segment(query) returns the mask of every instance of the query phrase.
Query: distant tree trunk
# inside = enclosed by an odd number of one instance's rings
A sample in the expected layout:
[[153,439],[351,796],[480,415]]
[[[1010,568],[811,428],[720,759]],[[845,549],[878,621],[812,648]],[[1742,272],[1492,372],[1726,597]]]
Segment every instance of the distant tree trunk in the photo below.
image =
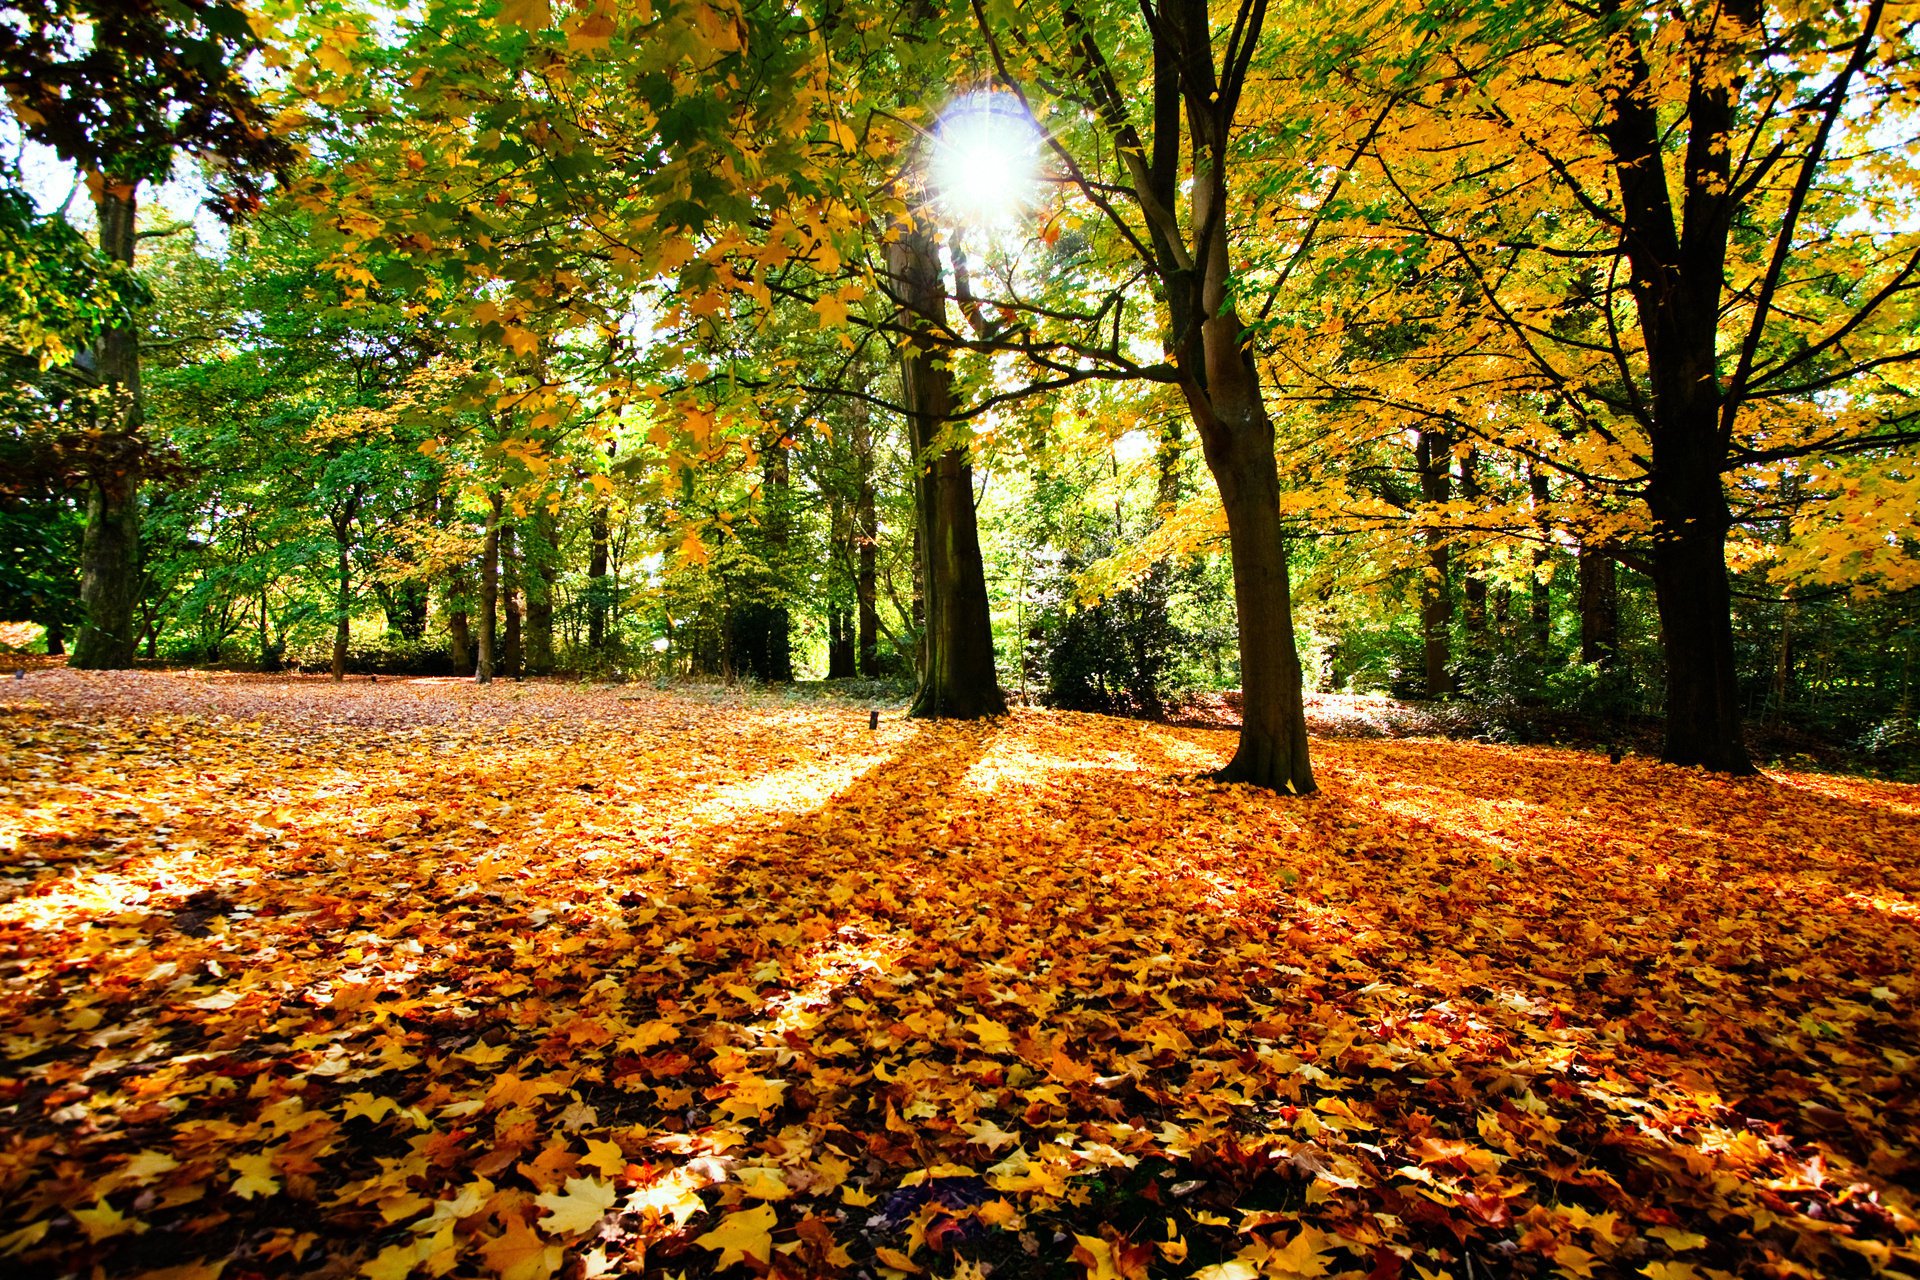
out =
[[[950,447],[944,439],[950,427],[953,408],[952,371],[931,338],[902,350],[902,378],[912,452],[926,610],[925,659],[921,686],[909,714],[917,717],[970,719],[1003,714],[1007,706],[997,682],[989,606],[975,510],[971,463],[964,447]],[[901,307],[901,322],[914,332],[950,332],[938,249],[925,224],[904,231],[887,248],[888,270]]]
[[[1453,609],[1449,572],[1449,545],[1444,530],[1430,527],[1425,531],[1426,565],[1422,573],[1421,594],[1422,645],[1424,681],[1427,697],[1440,697],[1454,690],[1451,673],[1450,628]],[[1450,496],[1450,442],[1442,432],[1421,431],[1416,442],[1416,457],[1423,502],[1435,505],[1447,502]]]
[[858,662],[860,674],[868,678],[878,677],[881,673],[878,644],[879,618],[877,607],[877,564],[878,530],[872,432],[866,406],[863,402],[856,407],[852,435],[856,466],[856,491],[853,515],[853,535],[857,553],[856,596]]
[[[118,669],[132,666],[138,643],[135,616],[140,587],[140,540],[138,486],[138,439],[143,420],[137,325],[125,316],[108,327],[98,341],[94,354],[96,374],[109,397],[101,412],[110,417],[99,436],[86,485],[87,515],[81,554],[81,622],[69,666],[85,669]],[[136,185],[109,178],[103,183],[96,205],[100,251],[110,260],[131,270],[135,258]]]
[[279,656],[273,644],[270,626],[269,603],[267,591],[263,588],[258,596],[257,624],[258,646],[258,659],[260,667],[263,671],[276,671],[279,666]]
[[456,673],[462,675],[471,675],[476,667],[470,615],[465,608],[449,610],[448,623],[451,661]]
[[[1470,568],[1463,573],[1462,591],[1464,603],[1464,628],[1476,645],[1485,636],[1487,625],[1487,586],[1484,576]],[[1477,450],[1469,448],[1459,463],[1461,497],[1477,503],[1483,495],[1477,472]]]
[[558,573],[560,549],[557,518],[543,505],[533,512],[530,535],[524,553],[526,580],[526,665],[529,674],[549,675],[554,668],[554,588]]
[[768,606],[766,624],[767,671],[764,678],[773,683],[792,683],[794,678],[790,613],[786,605],[782,579],[786,570],[792,523],[791,470],[786,438],[784,434],[765,455],[765,490],[768,506],[765,534],[768,561],[774,570],[776,602]]
[[1541,541],[1532,554],[1533,571],[1529,581],[1529,647],[1536,662],[1545,662],[1551,653],[1551,549],[1547,542],[1550,535],[1544,511],[1550,498],[1547,478],[1543,470],[1529,464],[1529,489]]
[[500,539],[501,553],[502,601],[504,624],[501,651],[500,672],[513,680],[521,679],[524,673],[522,584],[524,576],[523,569],[522,540],[516,523],[502,526]]
[[476,673],[477,683],[491,684],[495,670],[498,615],[501,521],[504,504],[502,495],[495,493],[490,495],[490,504],[483,543],[480,590],[480,619]]
[[1783,718],[1788,694],[1790,689],[1795,650],[1793,632],[1794,601],[1789,597],[1783,602],[1780,632],[1775,665],[1771,685],[1771,713],[1776,722]]
[[64,638],[65,634],[64,624],[58,613],[50,613],[44,625],[45,631],[46,651],[49,656],[62,656],[65,652]]
[[853,614],[849,611],[832,607],[828,613],[828,679],[841,679],[854,677],[857,673]]
[[344,678],[350,640],[351,602],[351,525],[356,513],[357,503],[349,500],[330,512],[330,520],[336,544],[337,570],[336,623],[331,666],[332,679],[337,683]]
[[611,592],[608,576],[610,530],[610,515],[603,498],[594,508],[589,519],[589,555],[587,592],[588,614],[588,649],[597,653],[605,648],[607,640],[608,609]]
[[1617,653],[1618,609],[1616,567],[1612,558],[1600,550],[1582,545],[1578,560],[1578,578],[1581,612],[1581,658],[1583,663],[1609,668],[1614,665]]

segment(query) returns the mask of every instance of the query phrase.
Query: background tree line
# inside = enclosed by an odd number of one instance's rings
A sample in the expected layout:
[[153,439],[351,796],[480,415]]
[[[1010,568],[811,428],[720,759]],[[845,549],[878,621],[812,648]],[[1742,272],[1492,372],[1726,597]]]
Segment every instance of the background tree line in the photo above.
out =
[[[1308,791],[1301,688],[1449,699],[1482,732],[1539,733],[1561,712],[1608,738],[1659,718],[1667,758],[1741,773],[1755,719],[1898,755],[1915,739],[1916,283],[1913,24],[1874,3],[1863,10],[1428,5],[1385,21],[1362,6],[767,6],[448,3],[384,26],[347,4],[245,15],[216,0],[151,8],[46,0],[38,30],[86,38],[5,38],[19,128],[90,175],[95,231],[11,194],[0,228],[7,320],[5,610],[87,667],[157,660],[512,677],[556,673],[911,680],[921,714],[994,714],[1007,690],[1063,705],[1159,715],[1194,691],[1241,689],[1241,745],[1227,776]],[[1020,206],[985,216],[941,187],[941,158],[980,111],[1005,114],[1034,171]],[[213,163],[231,231],[220,244],[141,217],[140,192],[195,156]]]

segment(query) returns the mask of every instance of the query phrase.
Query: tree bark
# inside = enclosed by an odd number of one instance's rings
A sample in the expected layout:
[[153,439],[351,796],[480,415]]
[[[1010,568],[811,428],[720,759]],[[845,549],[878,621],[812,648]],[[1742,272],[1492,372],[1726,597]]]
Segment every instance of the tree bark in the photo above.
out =
[[852,437],[856,469],[856,490],[853,517],[853,535],[857,553],[856,594],[858,666],[860,674],[868,678],[881,676],[878,642],[879,620],[877,605],[877,563],[878,531],[872,431],[865,403],[859,403],[855,410]]
[[1578,577],[1581,613],[1581,657],[1583,663],[1609,669],[1614,665],[1617,653],[1618,608],[1616,567],[1612,558],[1596,548],[1582,546],[1578,560]]
[[1650,557],[1667,663],[1667,682],[1664,761],[1743,776],[1755,772],[1745,746],[1731,618],[1731,593],[1724,548],[1731,518],[1716,469],[1708,483],[1678,494],[1671,478],[1650,493],[1657,525]]
[[1547,476],[1538,466],[1529,464],[1529,490],[1541,543],[1532,552],[1532,571],[1529,581],[1529,638],[1531,655],[1536,663],[1546,663],[1551,653],[1552,639],[1551,589],[1552,555],[1548,541],[1550,533],[1544,512],[1550,497]]
[[[909,714],[915,717],[969,719],[1005,714],[1005,700],[997,682],[989,605],[977,528],[971,465],[965,449],[944,441],[953,408],[952,374],[931,335],[902,350],[902,379],[913,465],[926,617],[922,682]],[[911,230],[899,229],[898,238],[887,246],[887,266],[900,303],[902,323],[917,334],[950,332],[937,245],[923,224]]]
[[[1426,564],[1422,572],[1421,591],[1422,650],[1425,692],[1429,698],[1437,698],[1453,692],[1455,686],[1451,672],[1450,629],[1453,610],[1450,576],[1450,548],[1444,531],[1429,526],[1424,533]],[[1416,455],[1422,501],[1436,506],[1450,499],[1450,442],[1442,432],[1421,431],[1416,442]]]
[[[96,448],[86,486],[88,499],[81,560],[81,620],[69,666],[86,669],[116,669],[132,667],[139,640],[135,617],[140,585],[140,539],[138,485],[138,438],[143,422],[137,326],[124,318],[103,332],[94,352],[96,373],[108,396],[103,412],[111,416]],[[109,259],[130,271],[135,257],[136,186],[108,178],[96,202],[100,249]]]
[[589,522],[589,556],[587,593],[588,613],[588,649],[597,653],[606,647],[609,597],[611,593],[608,577],[610,518],[605,500],[601,499],[593,509]]
[[[1477,647],[1484,638],[1487,627],[1487,586],[1485,578],[1469,566],[1462,574],[1463,624],[1470,641],[1470,647]],[[1476,503],[1484,496],[1478,477],[1476,449],[1469,448],[1460,460],[1459,467],[1460,491],[1464,499]]]
[[559,531],[555,516],[542,505],[534,511],[531,522],[531,536],[526,540],[523,558],[525,563],[526,633],[526,667],[528,674],[545,675],[554,670],[554,588],[559,566]]
[[336,545],[337,573],[336,623],[331,665],[332,680],[339,683],[344,677],[350,641],[351,609],[351,525],[355,515],[355,505],[351,501],[329,514]]
[[501,494],[490,494],[490,507],[484,535],[481,569],[481,592],[476,679],[479,684],[491,684],[495,670],[499,588],[501,518],[504,506]]
[[[1678,217],[1664,159],[1664,136],[1650,71],[1638,42],[1623,33],[1606,91],[1608,114],[1603,128],[1621,198],[1624,246],[1644,346],[1649,390],[1651,458],[1644,498],[1656,524],[1650,557],[1668,672],[1663,760],[1734,774],[1754,773],[1743,738],[1725,551],[1731,516],[1722,479],[1731,425],[1719,375],[1721,308],[1733,214],[1729,142],[1734,110],[1731,52],[1720,48],[1693,60],[1687,107],[1688,138]],[[1760,29],[1758,0],[1733,0],[1716,28],[1737,38]]]
[[517,524],[505,524],[500,534],[503,628],[499,673],[516,680],[523,678],[524,670],[522,589],[524,574],[522,543]]
[[773,570],[775,601],[767,606],[766,633],[767,666],[764,679],[774,683],[791,683],[794,679],[790,614],[782,587],[791,537],[791,471],[786,438],[782,436],[765,455],[764,487],[768,508],[764,535],[767,549],[767,561]]
[[[1237,89],[1223,96],[1214,64],[1209,10],[1204,0],[1170,0],[1162,5],[1155,41],[1155,122],[1151,182],[1153,202],[1164,210],[1175,209],[1179,106],[1184,102],[1191,139],[1191,270],[1170,261],[1172,239],[1156,231],[1155,248],[1167,289],[1169,352],[1227,519],[1237,618],[1242,690],[1242,724],[1235,754],[1217,777],[1301,795],[1316,789],[1310,766],[1297,650],[1292,621],[1288,558],[1279,515],[1279,483],[1273,423],[1264,406],[1255,356],[1229,292],[1226,167]],[[1241,33],[1250,45],[1258,40],[1257,22]]]

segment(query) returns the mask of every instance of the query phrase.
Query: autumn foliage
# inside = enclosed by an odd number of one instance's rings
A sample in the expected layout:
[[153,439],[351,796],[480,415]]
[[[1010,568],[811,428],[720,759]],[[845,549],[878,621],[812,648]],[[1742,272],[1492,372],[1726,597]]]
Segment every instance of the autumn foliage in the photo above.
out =
[[1920,789],[1780,771],[1751,781],[1557,750],[1351,739],[1316,742],[1322,793],[1305,801],[1197,779],[1231,750],[1232,734],[1030,710],[978,725],[869,722],[864,706],[635,690],[39,672],[5,688],[4,906],[0,906],[0,1267],[7,1275],[585,1278],[601,1274],[1290,1277],[1899,1275],[1915,1271]]

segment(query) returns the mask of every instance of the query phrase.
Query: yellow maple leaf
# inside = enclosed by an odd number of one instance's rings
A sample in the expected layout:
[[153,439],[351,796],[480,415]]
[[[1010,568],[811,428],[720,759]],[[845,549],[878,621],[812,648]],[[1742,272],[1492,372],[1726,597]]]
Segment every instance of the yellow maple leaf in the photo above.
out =
[[748,1166],[735,1169],[735,1175],[748,1196],[763,1200],[778,1200],[790,1197],[793,1193],[780,1169],[761,1166]]
[[141,1233],[147,1230],[147,1225],[143,1221],[127,1218],[105,1201],[97,1201],[92,1208],[71,1210],[72,1215],[86,1234],[90,1242],[96,1242],[126,1233]]
[[481,1247],[481,1253],[490,1269],[502,1280],[546,1280],[557,1271],[565,1253],[559,1246],[549,1245],[519,1218],[510,1220],[503,1234],[486,1241]]
[[749,1258],[764,1264],[769,1261],[772,1249],[771,1232],[777,1224],[777,1213],[770,1204],[760,1204],[755,1209],[732,1212],[714,1229],[696,1238],[694,1243],[721,1255],[715,1267],[723,1268]]
[[835,328],[845,324],[848,313],[848,306],[841,299],[833,295],[824,295],[813,304],[813,309],[819,317],[821,328]]
[[540,1221],[539,1226],[550,1235],[567,1235],[583,1233],[595,1229],[615,1202],[616,1194],[612,1184],[595,1178],[572,1178],[566,1180],[563,1191],[545,1193],[535,1198],[536,1204],[549,1211],[549,1215]]
[[628,1162],[623,1150],[617,1142],[600,1139],[588,1139],[588,1153],[578,1161],[581,1166],[597,1170],[608,1178],[615,1178],[624,1171]]
[[552,22],[550,0],[503,0],[495,19],[504,24],[516,25],[528,30],[545,30]]
[[238,1175],[232,1186],[233,1193],[244,1199],[252,1199],[257,1196],[279,1194],[280,1184],[273,1171],[272,1153],[264,1152],[258,1154],[233,1157],[228,1164]]

